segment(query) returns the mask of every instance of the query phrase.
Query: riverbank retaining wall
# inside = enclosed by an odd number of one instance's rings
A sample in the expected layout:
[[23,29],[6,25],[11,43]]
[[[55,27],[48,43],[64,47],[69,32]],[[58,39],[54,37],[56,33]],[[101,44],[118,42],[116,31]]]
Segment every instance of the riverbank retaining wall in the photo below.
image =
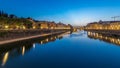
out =
[[0,30],[0,44],[3,44],[11,42],[19,41],[28,39],[40,37],[45,36],[51,35],[64,32],[68,31],[70,30]]

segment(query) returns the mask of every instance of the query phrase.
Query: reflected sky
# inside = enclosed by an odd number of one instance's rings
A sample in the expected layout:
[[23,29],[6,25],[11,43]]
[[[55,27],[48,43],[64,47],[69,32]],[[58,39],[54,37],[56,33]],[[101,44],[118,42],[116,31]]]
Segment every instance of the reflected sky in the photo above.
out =
[[[112,42],[120,42],[118,39],[119,38],[109,37],[103,37],[105,36],[97,33],[96,33],[81,31],[78,32],[75,32],[71,34],[68,32],[62,34],[40,38],[23,41],[9,44],[9,45],[0,46],[0,68],[118,68],[120,67],[119,62],[120,64],[120,56],[119,51],[120,53],[120,47],[115,43]],[[110,42],[109,38],[110,39],[115,39]]]

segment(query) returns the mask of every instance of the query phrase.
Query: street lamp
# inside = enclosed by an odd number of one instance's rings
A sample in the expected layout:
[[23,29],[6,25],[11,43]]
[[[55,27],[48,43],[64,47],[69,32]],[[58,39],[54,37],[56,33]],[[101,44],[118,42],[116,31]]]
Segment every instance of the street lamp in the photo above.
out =
[[8,29],[10,27],[7,25],[5,25],[5,29]]

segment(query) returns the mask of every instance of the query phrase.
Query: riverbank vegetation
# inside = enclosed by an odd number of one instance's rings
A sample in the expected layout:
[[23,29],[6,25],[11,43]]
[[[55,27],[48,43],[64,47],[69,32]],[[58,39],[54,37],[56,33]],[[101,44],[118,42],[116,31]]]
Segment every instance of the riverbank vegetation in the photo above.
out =
[[72,25],[68,24],[64,24],[60,22],[58,23],[53,22],[55,21],[50,22],[52,21],[43,21],[35,20],[30,17],[26,18],[20,17],[22,18],[15,16],[17,15],[12,14],[8,14],[2,11],[0,11],[0,29],[4,30],[2,29],[6,30],[4,29],[9,30],[7,29],[11,30],[18,29],[16,30],[25,29],[72,29]]
[[60,22],[58,23],[53,22],[55,21],[49,22],[51,21],[44,21],[34,20],[33,18],[29,17],[28,18],[18,17],[16,15],[12,14],[8,14],[2,11],[0,11],[0,40],[4,40],[11,39],[19,38],[29,36],[37,35],[45,33],[57,32],[62,31],[67,31],[73,29],[72,25],[68,24],[64,24]]
[[9,29],[7,28],[14,29],[24,29],[25,27],[28,28],[32,28],[32,22],[28,20],[25,18],[20,18],[16,16],[13,14],[8,14],[2,11],[0,11],[0,29]]

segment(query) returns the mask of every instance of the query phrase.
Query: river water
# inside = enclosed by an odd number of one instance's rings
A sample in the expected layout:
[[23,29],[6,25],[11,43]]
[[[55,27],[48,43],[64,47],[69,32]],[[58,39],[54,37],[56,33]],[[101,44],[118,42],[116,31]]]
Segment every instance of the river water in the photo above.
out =
[[0,68],[120,68],[120,39],[115,37],[107,36],[101,34],[90,32],[83,31],[79,31],[71,34],[69,32],[57,35],[41,38],[34,39],[18,42],[0,46]]

